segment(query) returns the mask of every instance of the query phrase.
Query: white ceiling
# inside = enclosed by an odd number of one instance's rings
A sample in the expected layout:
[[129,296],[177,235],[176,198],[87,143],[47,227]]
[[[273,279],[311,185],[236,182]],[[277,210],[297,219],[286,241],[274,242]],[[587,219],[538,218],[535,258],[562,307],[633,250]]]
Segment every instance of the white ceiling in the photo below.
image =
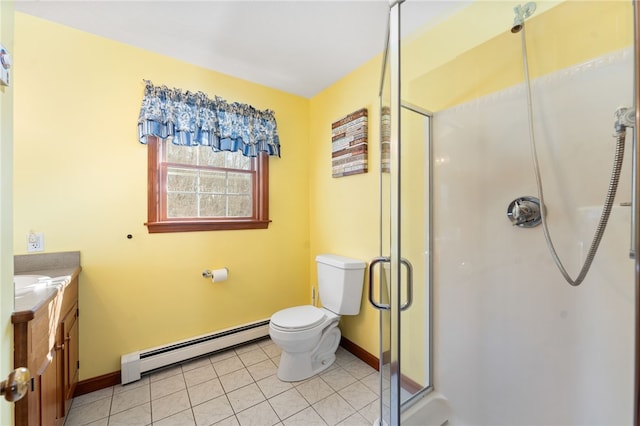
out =
[[[152,0],[110,0],[106,1],[84,0],[67,1],[49,0],[15,0],[15,10],[22,12],[200,66],[308,98],[319,92],[384,50],[389,0],[325,1],[303,0],[291,1]],[[427,22],[435,22],[466,3],[453,0],[410,0],[412,11],[403,27],[411,29]]]

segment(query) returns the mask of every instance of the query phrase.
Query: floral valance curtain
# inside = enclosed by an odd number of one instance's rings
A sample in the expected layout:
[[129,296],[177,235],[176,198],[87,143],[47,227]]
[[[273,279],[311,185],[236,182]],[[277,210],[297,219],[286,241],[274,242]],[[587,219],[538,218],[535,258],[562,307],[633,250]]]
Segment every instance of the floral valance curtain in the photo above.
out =
[[270,110],[258,110],[249,105],[237,103],[230,103],[216,96],[213,100],[201,92],[194,93],[164,86],[154,86],[150,81],[145,81],[146,85],[138,122],[139,141],[146,145],[148,136],[155,136],[164,139],[170,139],[173,144],[189,146],[200,145],[210,146],[214,151],[241,151],[245,156],[254,157],[263,152],[280,157],[280,145],[274,113]]

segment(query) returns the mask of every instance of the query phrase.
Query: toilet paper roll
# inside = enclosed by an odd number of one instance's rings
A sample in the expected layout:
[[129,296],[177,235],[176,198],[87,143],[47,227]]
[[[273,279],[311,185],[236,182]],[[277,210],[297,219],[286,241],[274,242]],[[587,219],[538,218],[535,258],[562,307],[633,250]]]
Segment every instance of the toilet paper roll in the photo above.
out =
[[211,281],[215,283],[219,282],[226,281],[228,277],[228,270],[227,268],[224,268],[220,269],[216,269],[211,271]]

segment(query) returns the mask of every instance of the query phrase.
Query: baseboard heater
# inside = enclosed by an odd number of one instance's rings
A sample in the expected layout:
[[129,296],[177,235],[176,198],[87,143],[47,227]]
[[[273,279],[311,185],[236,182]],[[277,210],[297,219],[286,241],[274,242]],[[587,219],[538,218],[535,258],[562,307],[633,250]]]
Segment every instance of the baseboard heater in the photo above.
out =
[[174,364],[251,342],[269,336],[269,320],[267,319],[231,328],[158,347],[130,353],[121,356],[121,383],[126,384],[139,380],[142,374],[148,373]]

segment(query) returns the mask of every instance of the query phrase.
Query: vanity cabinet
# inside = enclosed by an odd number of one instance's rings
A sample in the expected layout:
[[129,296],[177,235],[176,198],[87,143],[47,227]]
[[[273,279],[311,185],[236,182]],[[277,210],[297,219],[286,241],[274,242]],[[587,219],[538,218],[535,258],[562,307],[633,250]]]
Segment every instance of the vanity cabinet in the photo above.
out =
[[61,416],[64,417],[69,410],[71,401],[78,381],[79,365],[78,325],[78,308],[77,303],[67,314],[61,322],[62,342],[62,377],[63,402]]
[[79,360],[78,355],[78,276],[76,271],[71,277],[70,282],[60,289],[54,290],[31,310],[16,312],[11,316],[14,327],[14,366],[25,366],[31,371],[32,377],[30,391],[24,398],[15,403],[15,423],[20,426],[61,426],[68,411],[78,379]]

